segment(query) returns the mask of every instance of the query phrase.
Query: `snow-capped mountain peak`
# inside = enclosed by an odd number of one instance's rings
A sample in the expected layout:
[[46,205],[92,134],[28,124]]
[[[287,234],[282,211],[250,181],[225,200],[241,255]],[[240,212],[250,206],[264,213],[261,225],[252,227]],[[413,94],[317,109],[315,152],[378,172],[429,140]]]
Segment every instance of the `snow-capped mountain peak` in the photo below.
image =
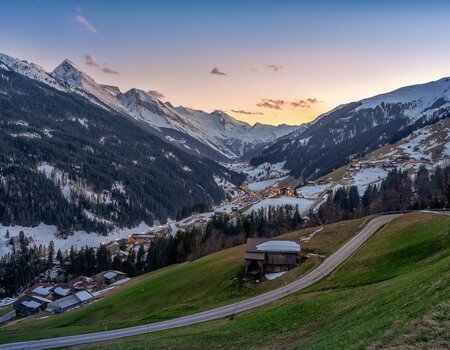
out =
[[15,72],[25,76],[31,79],[39,81],[44,83],[48,85],[61,91],[68,91],[68,87],[64,83],[53,77],[49,74],[41,67],[35,64],[12,57],[2,53],[0,53],[0,62],[9,69]]
[[118,87],[99,84],[72,61],[67,58],[50,73],[36,65],[16,59],[6,55],[0,54],[0,66],[44,83],[60,90],[78,94],[99,105],[106,109],[111,109],[127,115],[145,124],[153,129],[168,141],[173,143],[192,153],[199,154],[221,161],[239,158],[249,152],[256,151],[296,128],[291,126],[275,126],[259,124],[252,126],[245,122],[237,120],[225,112],[219,110],[209,113],[180,106],[175,108],[168,102],[163,102],[146,92],[136,88],[131,89],[125,93],[121,93]]
[[78,66],[68,59],[65,59],[61,64],[54,69],[51,75],[55,78],[66,83],[71,87],[82,90],[98,99],[100,102],[113,109],[120,112],[125,112],[125,110],[114,94],[110,92],[111,89],[98,84],[88,75],[81,70]]

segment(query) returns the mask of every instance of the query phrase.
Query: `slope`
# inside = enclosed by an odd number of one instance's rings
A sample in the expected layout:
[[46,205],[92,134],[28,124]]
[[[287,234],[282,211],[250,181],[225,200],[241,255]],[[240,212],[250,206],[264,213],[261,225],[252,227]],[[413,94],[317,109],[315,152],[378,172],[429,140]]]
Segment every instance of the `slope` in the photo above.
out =
[[282,161],[286,161],[285,166],[296,176],[305,179],[317,178],[341,166],[360,154],[372,151],[388,143],[395,142],[409,135],[415,130],[430,124],[436,123],[450,115],[450,77],[427,83],[405,87],[394,91],[337,107],[331,111],[320,116],[315,120],[280,139],[265,149],[261,155],[252,159],[252,164],[256,165],[266,162],[276,163]]
[[[120,328],[133,325],[159,321],[197,312],[226,304],[274,289],[295,279],[317,265],[321,260],[317,257],[312,257],[298,267],[290,271],[278,279],[257,284],[244,285],[234,278],[241,273],[244,262],[244,246],[239,246],[206,256],[195,261],[162,269],[135,279],[128,284],[119,288],[103,299],[84,308],[62,315],[52,316],[45,320],[30,320],[19,324],[8,326],[4,337],[0,334],[0,341],[4,342],[25,339],[47,338],[53,336],[84,333],[102,329]],[[302,242],[303,252],[329,255],[356,233],[362,220],[353,220],[336,224],[328,225],[307,242]],[[309,236],[316,228],[310,228],[280,236],[290,239]],[[39,322],[39,331],[36,330],[36,322]]]
[[24,226],[34,226],[42,222],[55,225],[67,234],[75,230],[99,231],[106,232],[109,225],[134,226],[142,221],[152,224],[155,219],[165,220],[169,217],[175,217],[180,209],[201,203],[219,203],[224,197],[223,190],[216,184],[214,176],[236,183],[242,182],[242,176],[227,170],[214,162],[192,156],[150,134],[136,124],[133,120],[115,112],[101,108],[75,93],[57,90],[46,84],[6,69],[0,69],[0,147],[2,151],[0,158],[0,216],[3,225],[18,224]]
[[232,320],[226,319],[199,325],[116,341],[77,347],[82,348],[109,349],[113,348],[130,349],[204,349],[208,348],[247,349],[267,348],[340,349],[384,348],[394,344],[400,348],[419,348],[416,344],[433,348],[447,348],[450,343],[449,329],[444,327],[448,322],[448,305],[450,301],[450,220],[448,216],[425,213],[413,213],[397,219],[381,230],[344,264],[329,277],[305,291],[288,297],[255,310],[237,316]]

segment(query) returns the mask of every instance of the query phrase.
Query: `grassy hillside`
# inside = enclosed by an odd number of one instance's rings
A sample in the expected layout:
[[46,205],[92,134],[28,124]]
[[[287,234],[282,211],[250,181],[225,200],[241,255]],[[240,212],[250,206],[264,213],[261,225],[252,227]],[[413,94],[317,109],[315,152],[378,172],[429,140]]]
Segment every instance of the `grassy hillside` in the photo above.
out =
[[199,325],[104,343],[88,345],[79,348],[112,349],[193,349],[228,348],[236,349],[261,348],[341,349],[385,348],[393,346],[399,348],[447,348],[450,343],[450,237],[450,217],[434,214],[416,213],[406,215],[395,220],[381,230],[330,276],[306,290],[260,308],[238,315],[234,320],[224,319]]
[[[41,315],[9,325],[0,334],[0,342],[6,342],[29,339],[34,339],[104,330],[105,326],[109,329],[129,326],[168,319],[197,312],[226,304],[273,289],[285,283],[292,281],[319,264],[322,258],[314,257],[308,259],[298,267],[290,271],[277,280],[265,281],[257,285],[244,285],[234,277],[244,267],[244,246],[239,246],[218,252],[192,262],[170,267],[141,276],[118,288],[101,300],[80,309],[61,315],[55,315],[45,319],[38,319]],[[319,232],[309,241],[302,244],[303,251],[327,256],[356,233],[363,218],[325,226],[323,230]],[[279,236],[291,239],[302,237],[314,232],[317,228],[309,228]]]

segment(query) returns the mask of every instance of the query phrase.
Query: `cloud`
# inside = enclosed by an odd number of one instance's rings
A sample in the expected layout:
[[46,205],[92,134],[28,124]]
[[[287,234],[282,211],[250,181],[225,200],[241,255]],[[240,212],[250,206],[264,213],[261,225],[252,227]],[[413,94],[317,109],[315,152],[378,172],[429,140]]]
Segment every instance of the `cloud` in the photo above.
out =
[[89,54],[85,54],[87,55],[84,55],[85,60],[85,64],[91,66],[97,67],[98,65],[98,64],[95,57]]
[[311,108],[312,105],[322,102],[315,98],[308,98],[305,100],[301,100],[295,101],[290,103],[292,107],[297,108]]
[[231,112],[238,114],[251,115],[262,115],[265,113],[260,112],[256,112],[240,110],[236,110],[232,109]]
[[223,72],[217,67],[214,67],[211,71],[210,73],[212,74],[225,76],[227,74]]
[[100,68],[98,69],[107,74],[113,74],[118,75],[119,73],[119,72],[107,67],[102,67],[104,68]]
[[275,64],[268,64],[267,67],[268,68],[272,70],[274,72],[278,72],[284,69],[283,65]]
[[154,90],[149,90],[148,93],[154,97],[158,98],[159,99],[165,98],[165,95],[158,91]]
[[97,34],[97,29],[83,16],[79,15],[75,15],[73,18],[74,21],[78,23],[81,27],[90,32],[95,34],[96,32]]
[[119,72],[108,67],[107,68],[107,63],[102,63],[102,67],[100,67],[100,65],[97,61],[96,57],[90,54],[85,54],[84,56],[85,62],[84,62],[86,65],[94,67],[98,67],[99,70],[107,74],[113,74],[117,75],[120,73]]
[[279,110],[283,109],[282,108],[290,106],[296,108],[310,108],[314,105],[322,102],[316,98],[311,98],[303,99],[295,101],[290,101],[282,99],[272,99],[264,98],[260,102],[256,104],[257,107],[268,108]]
[[286,101],[281,99],[270,99],[264,98],[266,99],[262,99],[261,102],[257,103],[256,106],[258,107],[269,108],[279,110],[283,107],[282,106],[286,104]]

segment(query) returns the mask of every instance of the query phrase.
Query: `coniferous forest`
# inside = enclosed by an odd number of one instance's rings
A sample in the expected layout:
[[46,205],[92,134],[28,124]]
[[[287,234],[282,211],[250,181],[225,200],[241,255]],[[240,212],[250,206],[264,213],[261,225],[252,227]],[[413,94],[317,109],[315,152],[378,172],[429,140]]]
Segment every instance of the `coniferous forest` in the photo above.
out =
[[11,71],[1,70],[0,91],[9,91],[0,95],[0,204],[0,222],[4,225],[15,224],[25,226],[37,225],[41,222],[56,225],[62,233],[80,229],[106,233],[112,224],[120,226],[132,226],[144,221],[150,226],[156,218],[165,221],[168,217],[175,218],[184,209],[221,202],[225,194],[214,180],[214,175],[236,184],[243,182],[243,176],[228,170],[205,158],[191,156],[153,135],[127,117],[103,108],[75,94],[61,92],[37,81],[29,79]]

